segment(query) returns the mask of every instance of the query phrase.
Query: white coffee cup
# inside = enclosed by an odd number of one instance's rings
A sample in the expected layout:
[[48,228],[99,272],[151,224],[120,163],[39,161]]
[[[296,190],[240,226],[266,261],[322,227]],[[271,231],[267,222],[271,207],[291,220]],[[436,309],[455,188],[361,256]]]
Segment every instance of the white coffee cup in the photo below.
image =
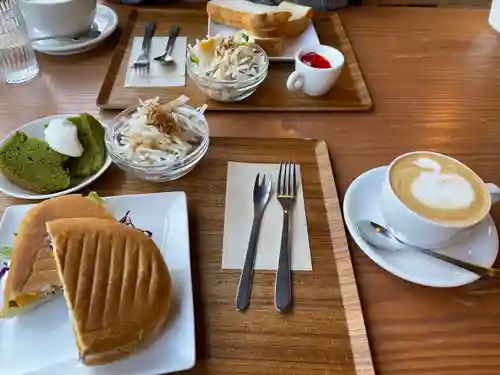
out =
[[[418,151],[399,156],[388,167],[382,186],[380,201],[381,212],[386,225],[391,232],[395,234],[397,238],[406,243],[418,247],[431,249],[443,247],[450,243],[456,238],[458,234],[463,233],[467,229],[472,228],[486,217],[492,204],[497,203],[500,199],[500,187],[490,183],[485,183],[469,168],[462,163],[445,155],[424,151]],[[404,157],[421,152],[428,154],[432,154],[446,157],[460,164],[473,174],[481,183],[485,190],[485,196],[488,200],[487,204],[487,208],[482,216],[473,221],[466,224],[448,223],[439,222],[430,220],[418,214],[409,208],[398,197],[391,186],[390,177],[391,170],[397,161]]]
[[97,4],[97,0],[20,0],[19,4],[26,21],[27,26],[31,37],[45,36],[66,37],[71,37],[84,34],[94,22]]
[[490,12],[488,20],[490,25],[495,31],[500,32],[500,0],[492,0],[491,5]]
[[[301,48],[295,56],[295,71],[291,73],[286,84],[288,90],[301,90],[306,94],[312,96],[320,96],[325,94],[332,88],[338,77],[344,64],[344,56],[340,51],[332,47],[324,45],[315,45]],[[314,68],[302,62],[302,57],[308,53],[317,53],[329,61],[331,68]]]

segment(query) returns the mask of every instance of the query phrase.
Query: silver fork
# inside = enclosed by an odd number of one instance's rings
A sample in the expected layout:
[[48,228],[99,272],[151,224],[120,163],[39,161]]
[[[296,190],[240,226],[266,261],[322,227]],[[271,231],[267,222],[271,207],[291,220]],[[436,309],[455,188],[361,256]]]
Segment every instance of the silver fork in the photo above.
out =
[[248,246],[244,264],[241,274],[236,299],[236,311],[243,311],[248,307],[250,299],[256,253],[258,240],[263,214],[268,203],[271,191],[271,183],[272,181],[270,176],[263,175],[262,181],[260,178],[260,174],[258,174],[255,180],[253,192],[254,214],[253,222]]
[[149,53],[153,36],[155,29],[155,23],[147,23],[145,27],[143,40],[140,55],[136,59],[131,68],[138,69],[149,69],[150,64],[149,57]]
[[278,268],[276,276],[275,289],[275,307],[280,312],[286,312],[291,308],[292,302],[291,267],[291,256],[289,236],[290,220],[290,213],[295,202],[297,185],[296,168],[296,164],[291,162],[281,163],[278,176],[277,193],[277,198],[283,209],[283,223]]

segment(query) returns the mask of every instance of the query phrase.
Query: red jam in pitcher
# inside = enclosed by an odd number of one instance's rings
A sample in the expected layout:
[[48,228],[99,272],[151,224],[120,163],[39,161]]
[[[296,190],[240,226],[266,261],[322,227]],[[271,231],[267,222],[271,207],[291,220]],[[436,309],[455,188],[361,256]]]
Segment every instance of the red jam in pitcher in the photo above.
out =
[[332,67],[329,61],[324,57],[319,54],[314,52],[311,52],[306,54],[301,57],[301,60],[304,64],[314,68],[323,69],[333,68]]

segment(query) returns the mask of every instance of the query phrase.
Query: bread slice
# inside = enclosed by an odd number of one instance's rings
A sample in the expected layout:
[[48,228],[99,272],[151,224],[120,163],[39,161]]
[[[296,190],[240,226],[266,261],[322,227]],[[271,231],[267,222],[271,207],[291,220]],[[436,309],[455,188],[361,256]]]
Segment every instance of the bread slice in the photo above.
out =
[[244,0],[212,0],[207,3],[207,13],[213,21],[240,29],[250,30],[269,29],[278,28],[292,16],[292,12],[286,8],[278,9],[278,7],[257,4]]
[[264,38],[253,36],[251,36],[254,42],[262,48],[266,53],[270,57],[278,57],[283,55],[285,50],[285,38]]
[[287,21],[278,27],[268,28],[252,28],[246,29],[250,34],[257,37],[268,38],[295,38],[301,35],[306,30],[313,15],[313,12],[311,7],[301,5],[285,1],[273,8],[287,10],[293,14]]
[[61,283],[58,276],[54,259],[51,254],[46,227],[46,222],[51,220],[78,217],[97,218],[115,221],[114,217],[107,211],[106,207],[80,195],[67,195],[43,201],[38,204],[25,215],[21,223],[15,238],[10,266],[10,270],[7,275],[3,303],[0,312],[0,317],[10,317],[18,315],[34,308],[48,301],[61,290]]
[[[208,2],[207,7],[207,12],[212,20],[219,23],[248,31],[252,36],[262,38],[294,38],[299,36],[306,30],[313,15],[312,8],[286,1],[281,2],[278,6],[271,6],[256,4],[243,0],[213,0]],[[258,15],[261,19],[266,13],[268,18],[276,14],[288,14],[287,18],[283,17],[278,21],[268,22],[253,22],[250,20]],[[274,41],[265,41],[261,43],[271,43]]]
[[78,137],[83,147],[84,151],[81,157],[69,159],[67,164],[71,177],[75,178],[82,177],[87,177],[96,172],[101,168],[105,161],[106,154],[104,136],[104,130],[100,122],[90,115],[86,114],[83,114],[77,117],[68,118],[68,120],[75,124],[78,130]]
[[148,345],[159,336],[165,327],[172,298],[172,288],[170,275],[160,250],[148,236],[134,228],[109,220],[75,218],[48,222],[46,226],[52,242],[58,272],[64,288],[64,292],[75,334],[81,361],[86,365],[95,365],[108,363],[127,356]]
[[238,30],[233,36],[234,40],[238,42],[241,41],[245,43],[247,42],[254,43],[258,45],[263,49],[264,49],[268,56],[282,56],[285,48],[285,40],[282,38],[261,38],[250,35],[246,30]]
[[292,12],[292,16],[283,26],[279,28],[279,32],[277,36],[288,38],[294,38],[299,36],[306,30],[313,15],[313,11],[311,7],[301,5],[285,1],[279,4],[278,9],[288,10]]
[[36,193],[49,193],[64,190],[70,186],[70,177],[63,165],[68,157],[52,150],[46,142],[35,138],[30,138],[25,134],[21,132],[17,132],[7,140],[0,150],[0,167],[5,177],[17,185],[23,188]]

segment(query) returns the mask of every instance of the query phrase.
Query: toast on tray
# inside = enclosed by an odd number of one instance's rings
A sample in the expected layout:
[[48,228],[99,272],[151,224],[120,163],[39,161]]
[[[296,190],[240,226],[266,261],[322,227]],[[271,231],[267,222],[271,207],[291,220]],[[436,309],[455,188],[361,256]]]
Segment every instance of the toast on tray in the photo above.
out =
[[264,49],[269,56],[279,56],[283,54],[285,46],[285,39],[298,37],[306,30],[312,17],[312,8],[307,6],[298,5],[287,1],[283,2],[278,6],[270,6],[257,4],[244,0],[212,0],[207,3],[207,12],[213,21],[229,26],[245,30],[248,34],[260,47]]

